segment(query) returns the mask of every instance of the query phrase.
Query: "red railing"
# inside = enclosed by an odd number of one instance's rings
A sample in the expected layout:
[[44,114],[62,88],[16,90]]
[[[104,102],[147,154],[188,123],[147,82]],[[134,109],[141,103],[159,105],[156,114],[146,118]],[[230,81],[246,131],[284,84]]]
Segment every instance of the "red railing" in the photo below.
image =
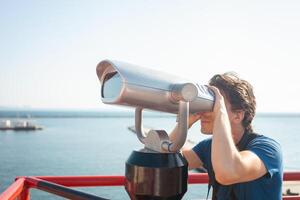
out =
[[[125,182],[125,176],[40,176],[38,177],[17,177],[15,182],[3,192],[0,196],[0,200],[12,200],[18,198],[18,200],[30,200],[30,188],[35,188],[49,192],[66,198],[73,199],[104,199],[99,197],[98,197],[75,190],[67,187],[84,187],[107,186],[123,186]],[[188,181],[189,184],[208,184],[208,178],[207,174],[200,174],[189,174]],[[300,172],[286,172],[284,175],[284,181],[300,181]],[[300,196],[284,196],[282,200],[300,200]]]

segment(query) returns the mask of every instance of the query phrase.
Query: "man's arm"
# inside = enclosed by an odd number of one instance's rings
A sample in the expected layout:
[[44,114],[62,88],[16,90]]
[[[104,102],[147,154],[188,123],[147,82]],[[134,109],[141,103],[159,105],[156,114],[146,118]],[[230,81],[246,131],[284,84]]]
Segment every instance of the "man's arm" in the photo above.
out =
[[[189,168],[190,169],[200,168],[203,167],[203,163],[196,153],[190,148],[188,148],[184,146],[182,149],[182,153],[184,157],[185,157],[188,162]],[[173,141],[175,140],[175,136],[177,135],[178,128],[178,124],[177,124],[174,129],[169,135],[170,140]],[[193,123],[199,119],[199,116],[192,115],[194,116],[190,116],[189,121],[189,127],[191,127]]]
[[190,169],[203,168],[203,163],[196,153],[191,149],[183,149],[182,152],[183,156],[185,157],[188,162],[188,168]]
[[230,123],[226,109],[224,99],[219,90],[214,87],[210,87],[215,93],[216,97],[214,109],[215,120],[214,123],[212,143],[212,163],[215,174],[216,179],[220,184],[226,185],[254,180],[264,175],[267,171],[263,163],[259,157],[255,154],[249,151],[244,151],[240,152],[236,149],[231,133],[231,128]]

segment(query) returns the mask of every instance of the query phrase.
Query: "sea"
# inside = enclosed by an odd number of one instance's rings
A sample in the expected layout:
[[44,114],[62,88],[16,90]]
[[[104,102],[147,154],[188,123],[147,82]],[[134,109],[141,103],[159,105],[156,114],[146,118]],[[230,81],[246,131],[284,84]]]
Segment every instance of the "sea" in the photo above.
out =
[[[0,111],[0,121],[9,119],[14,120],[28,120],[44,128],[42,130],[34,131],[0,131],[0,194],[10,185],[14,182],[15,177],[20,176],[66,176],[95,175],[124,175],[125,169],[125,163],[132,151],[141,149],[143,146],[134,134],[127,128],[134,125],[134,110],[122,111],[96,110],[25,110],[19,109],[13,110],[5,109]],[[255,132],[271,137],[278,141],[282,145],[284,160],[284,171],[291,171],[300,170],[300,114],[294,113],[258,113],[253,123]],[[176,123],[176,116],[174,115],[156,112],[150,112],[146,111],[143,120],[143,124],[149,128],[158,129],[163,129],[170,133]],[[124,187],[113,186],[115,187],[103,187],[75,188],[75,189],[97,195],[101,197],[109,199],[124,200],[129,199]],[[183,199],[205,199],[207,192],[207,185],[189,185],[188,190]],[[188,136],[188,140],[190,144],[196,143],[208,137],[200,133],[200,126],[197,122],[189,131]],[[30,189],[31,199],[64,199],[54,195],[34,189]],[[192,170],[191,173],[197,173]]]

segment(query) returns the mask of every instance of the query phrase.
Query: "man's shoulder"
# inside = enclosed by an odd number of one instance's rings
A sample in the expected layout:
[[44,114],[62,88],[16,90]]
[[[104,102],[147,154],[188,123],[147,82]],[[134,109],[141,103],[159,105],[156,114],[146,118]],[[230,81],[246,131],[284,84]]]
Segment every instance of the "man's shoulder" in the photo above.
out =
[[280,145],[277,141],[272,138],[263,135],[259,135],[251,141],[247,147],[247,150],[249,150],[256,154],[264,163],[268,170],[270,168],[269,166],[270,162],[273,166],[274,163],[278,167],[277,165],[282,165],[282,150]]
[[261,145],[265,146],[265,145],[269,146],[273,146],[277,148],[281,148],[279,143],[274,139],[270,137],[263,135],[255,133],[257,135],[250,143],[249,141],[249,146],[254,146]]

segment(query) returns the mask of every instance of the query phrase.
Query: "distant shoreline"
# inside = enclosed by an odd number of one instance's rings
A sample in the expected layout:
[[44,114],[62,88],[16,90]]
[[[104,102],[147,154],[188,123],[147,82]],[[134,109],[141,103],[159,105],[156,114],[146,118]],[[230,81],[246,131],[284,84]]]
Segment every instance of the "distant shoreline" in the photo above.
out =
[[[0,118],[123,118],[134,117],[134,108],[133,110],[123,111],[98,110],[94,111],[88,110],[43,110],[45,109],[37,110],[1,110],[0,108]],[[144,117],[173,117],[176,115],[172,114],[164,113],[157,112],[145,111]]]
[[[124,110],[120,111],[114,110],[94,110],[96,111],[90,110],[62,110],[32,109],[10,109],[12,110],[6,109],[0,109],[0,118],[123,118],[134,117],[134,109],[130,110]],[[257,113],[256,117],[291,117],[300,118],[300,113]],[[145,110],[144,115],[146,117],[159,117],[164,118],[175,117],[175,115],[167,113],[160,112],[156,112]]]

